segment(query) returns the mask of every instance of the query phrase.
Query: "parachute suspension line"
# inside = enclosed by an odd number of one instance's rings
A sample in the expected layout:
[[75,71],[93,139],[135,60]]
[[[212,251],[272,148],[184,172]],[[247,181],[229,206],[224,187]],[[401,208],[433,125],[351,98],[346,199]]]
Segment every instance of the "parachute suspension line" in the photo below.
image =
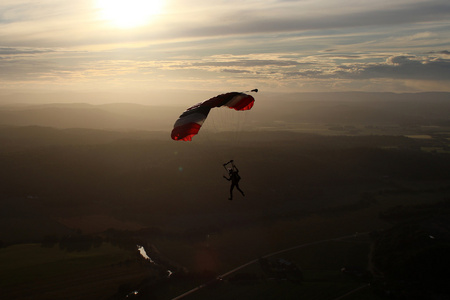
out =
[[[195,136],[194,146],[198,152],[206,159],[216,162],[220,165],[232,158],[234,159],[236,149],[230,148],[230,146],[235,148],[242,138],[244,129],[245,129],[248,110],[252,109],[255,100],[252,96],[242,92],[231,92],[216,96],[200,103],[198,103],[186,109],[175,122],[171,135],[172,140],[190,142]],[[203,126],[201,135],[195,137],[199,132]],[[249,92],[259,92],[255,88]]]
[[243,138],[244,135],[247,134],[245,130],[248,124],[247,125],[248,117],[248,111],[239,111],[241,112],[237,112],[237,119],[236,124],[237,130],[235,131],[237,144],[240,145],[241,145]]
[[206,157],[208,157],[213,160],[217,162],[221,162],[224,158],[221,152],[221,147],[220,143],[221,143],[220,137],[218,134],[219,130],[220,122],[215,116],[214,111],[212,111],[212,118],[205,119],[204,127],[200,133],[202,136],[198,136],[198,140],[203,144],[202,151]]
[[220,107],[211,110],[209,114],[197,136],[193,139],[192,143],[197,145],[198,151],[204,157],[216,162],[218,164],[222,164],[237,155],[235,148],[241,144],[245,122],[245,118],[248,112],[234,110],[227,107]]
[[[236,125],[235,124],[234,132],[235,138],[234,136],[235,145],[240,146],[245,135],[249,133],[244,130],[248,127],[248,125],[249,117],[248,119],[249,114],[249,110],[244,110],[242,111],[238,111],[234,114],[235,118],[233,121],[234,121]],[[245,93],[253,93],[251,92],[257,93],[259,89],[251,89],[253,90],[242,92]]]
[[244,127],[246,112],[242,111],[237,111],[233,109],[226,107],[222,107],[216,109],[212,118],[211,117],[212,130],[214,133],[212,139],[216,139],[216,144],[223,144],[223,148],[219,149],[219,153],[223,155],[225,159],[229,159],[230,155],[234,155],[235,149],[229,148],[239,146],[242,140],[242,135]]
[[[198,151],[197,151],[200,155],[202,157],[206,160],[208,160],[214,163],[221,163],[224,158],[225,157],[220,155],[220,151],[218,151],[219,147],[209,137],[204,137],[204,139],[195,141],[193,143]],[[206,136],[210,135],[206,134]]]

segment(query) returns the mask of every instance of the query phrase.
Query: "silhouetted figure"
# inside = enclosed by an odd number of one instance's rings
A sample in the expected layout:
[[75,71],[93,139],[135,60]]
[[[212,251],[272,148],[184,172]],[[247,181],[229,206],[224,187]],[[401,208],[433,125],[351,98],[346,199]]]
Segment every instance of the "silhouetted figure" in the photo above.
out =
[[[240,177],[238,168],[233,164],[233,160],[232,160],[227,163],[223,165],[228,171],[229,178],[228,178],[225,176],[223,176],[226,180],[231,181],[230,191],[230,195],[229,200],[231,200],[233,199],[233,195],[232,193],[235,186],[239,192],[244,196],[245,196],[244,192],[240,189],[239,184],[241,177]],[[227,169],[226,166],[231,163],[231,168]]]

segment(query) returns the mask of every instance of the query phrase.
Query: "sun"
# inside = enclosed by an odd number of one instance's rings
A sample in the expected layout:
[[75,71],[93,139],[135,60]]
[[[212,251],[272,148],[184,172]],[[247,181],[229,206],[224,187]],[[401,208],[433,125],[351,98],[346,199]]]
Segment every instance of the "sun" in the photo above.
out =
[[153,17],[161,12],[164,0],[97,0],[96,4],[100,14],[101,18],[110,22],[116,27],[123,28],[131,28],[145,25],[150,22]]

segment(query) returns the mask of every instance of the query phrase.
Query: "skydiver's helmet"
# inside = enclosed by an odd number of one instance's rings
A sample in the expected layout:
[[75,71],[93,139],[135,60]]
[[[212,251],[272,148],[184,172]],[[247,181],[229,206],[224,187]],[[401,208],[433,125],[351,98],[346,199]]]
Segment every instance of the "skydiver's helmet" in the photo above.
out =
[[233,169],[232,168],[228,168],[228,173],[231,174],[233,173]]

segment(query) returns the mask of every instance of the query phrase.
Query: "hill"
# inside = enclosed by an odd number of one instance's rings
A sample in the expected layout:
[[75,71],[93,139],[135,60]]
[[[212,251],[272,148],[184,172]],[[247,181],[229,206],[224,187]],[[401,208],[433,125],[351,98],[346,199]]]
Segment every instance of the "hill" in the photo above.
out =
[[[154,292],[164,299],[172,298],[219,274],[269,253],[302,244],[311,245],[320,240],[331,240],[325,244],[289,254],[305,268],[305,285],[274,282],[269,278],[253,276],[262,273],[253,267],[233,279],[257,279],[255,295],[262,295],[260,287],[267,288],[267,298],[282,290],[296,298],[301,295],[322,299],[335,298],[359,286],[359,282],[342,276],[339,268],[357,263],[364,269],[369,256],[375,254],[377,266],[388,272],[384,258],[396,260],[396,266],[405,267],[405,261],[418,261],[407,250],[408,260],[401,260],[401,254],[392,252],[399,239],[406,246],[410,233],[422,240],[424,229],[433,229],[433,236],[447,231],[448,223],[433,217],[448,208],[430,206],[450,198],[450,155],[447,94],[416,94],[412,95],[344,93],[334,94],[271,95],[259,95],[255,109],[235,140],[232,132],[211,132],[206,125],[192,143],[171,141],[169,134],[175,119],[189,104],[173,108],[131,104],[60,104],[4,106],[0,109],[0,256],[5,267],[0,277],[9,279],[2,284],[11,296],[26,290],[30,298],[49,293],[64,295],[68,286],[73,297],[89,299],[85,292],[96,290],[90,297],[97,300],[99,295],[122,297],[138,288],[150,287],[149,294]],[[221,164],[233,158],[240,170],[245,198],[237,194],[233,201],[228,201],[229,183],[222,178],[225,171]],[[237,280],[222,285],[230,294],[251,293],[251,288]],[[398,226],[391,230],[392,224],[412,215],[429,218],[411,227]],[[378,248],[370,247],[371,240],[354,232],[380,231]],[[157,266],[141,258],[135,245],[143,245]],[[338,243],[332,238],[355,235],[355,240]],[[33,254],[28,260],[18,260],[17,248],[22,255]],[[372,299],[379,299],[367,288],[363,293]],[[430,256],[434,249],[425,248],[421,255]],[[214,299],[220,289],[207,291]],[[173,280],[167,278],[168,270],[173,270]],[[41,270],[46,270],[46,277],[38,278]],[[408,267],[395,274],[405,275]],[[412,204],[431,205],[410,208]],[[81,262],[73,265],[74,256]]]
[[[38,217],[46,216],[53,220],[67,219],[91,215],[104,215],[146,226],[168,227],[177,230],[210,226],[233,226],[264,218],[281,218],[286,215],[299,216],[322,209],[356,204],[364,200],[366,194],[390,189],[395,182],[441,182],[449,179],[450,159],[448,155],[423,151],[422,147],[431,141],[404,137],[376,136],[324,136],[287,132],[244,132],[242,141],[237,145],[229,145],[226,133],[217,135],[218,139],[213,142],[204,142],[199,136],[198,143],[174,142],[165,133],[139,132],[118,132],[78,129],[57,129],[37,127],[6,127],[0,130],[0,140],[4,146],[0,154],[0,187],[2,199],[16,199],[19,207],[33,207],[33,211],[27,213],[17,208],[10,212],[20,218],[34,211]],[[222,163],[231,158],[239,165],[243,177],[241,185],[247,195],[238,206],[230,206],[228,200],[228,183],[222,179]]]
[[[348,125],[409,126],[430,125],[448,126],[450,121],[447,113],[450,109],[450,93],[427,93],[407,94],[346,92],[348,93],[312,93],[280,94],[260,93],[255,95],[256,101],[247,127],[254,130],[261,128],[270,129],[296,129],[301,125],[310,124],[333,125]],[[199,94],[198,100],[191,100],[192,96],[182,103],[177,99],[168,99],[166,104],[152,105],[125,103],[104,104],[70,103],[38,104],[5,104],[0,107],[0,125],[21,126],[29,126],[34,125],[61,128],[69,128],[147,130],[155,131],[159,130],[170,131],[176,119],[186,108],[207,99],[204,94]]]

